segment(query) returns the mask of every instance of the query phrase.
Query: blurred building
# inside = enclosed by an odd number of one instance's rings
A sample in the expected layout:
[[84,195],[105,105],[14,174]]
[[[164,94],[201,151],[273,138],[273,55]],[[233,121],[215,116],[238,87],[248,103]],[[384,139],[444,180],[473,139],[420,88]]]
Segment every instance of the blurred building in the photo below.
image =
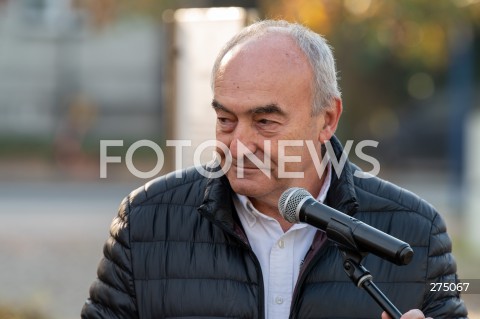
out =
[[145,19],[119,19],[99,30],[94,19],[80,6],[75,7],[75,1],[55,0],[23,0],[7,1],[3,0],[0,5],[0,136],[24,135],[52,137],[72,117],[77,117],[83,129],[100,138],[122,138],[126,136],[158,136],[162,134],[161,116],[162,36],[161,26]]

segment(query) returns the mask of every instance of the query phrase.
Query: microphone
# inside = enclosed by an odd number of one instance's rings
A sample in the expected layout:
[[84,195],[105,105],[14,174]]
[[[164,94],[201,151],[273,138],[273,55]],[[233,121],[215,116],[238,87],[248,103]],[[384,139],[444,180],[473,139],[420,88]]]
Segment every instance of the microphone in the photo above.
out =
[[349,249],[364,253],[369,252],[398,265],[407,265],[411,260],[413,256],[413,250],[408,244],[398,239],[352,217],[319,202],[306,190],[302,188],[294,187],[286,190],[281,196],[278,203],[279,210],[285,220],[291,223],[303,222],[325,231],[329,239]]

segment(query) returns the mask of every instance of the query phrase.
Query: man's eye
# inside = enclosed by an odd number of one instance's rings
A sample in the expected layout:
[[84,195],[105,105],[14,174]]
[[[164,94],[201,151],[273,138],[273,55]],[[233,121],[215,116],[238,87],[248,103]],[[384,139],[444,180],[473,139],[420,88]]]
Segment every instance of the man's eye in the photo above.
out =
[[232,130],[235,126],[235,120],[232,119],[227,117],[219,117],[217,118],[218,126],[223,130]]
[[220,124],[227,124],[232,122],[231,120],[227,118],[219,117],[218,120]]
[[267,119],[259,119],[257,122],[262,125],[268,125],[275,124],[275,122],[271,120]]

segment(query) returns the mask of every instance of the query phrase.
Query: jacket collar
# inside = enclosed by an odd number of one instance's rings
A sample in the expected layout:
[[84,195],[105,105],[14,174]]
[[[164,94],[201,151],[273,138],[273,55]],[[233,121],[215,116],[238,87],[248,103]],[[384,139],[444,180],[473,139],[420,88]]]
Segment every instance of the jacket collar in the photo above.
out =
[[[354,178],[355,166],[347,159],[343,168],[338,177],[335,169],[332,173],[331,185],[326,197],[325,203],[330,206],[346,214],[351,215],[355,214],[358,208],[358,206],[355,189]],[[343,146],[335,135],[330,140],[333,149],[338,163],[343,153]]]
[[198,209],[200,213],[215,223],[219,223],[226,228],[233,230],[236,223],[234,215],[237,215],[231,213],[235,210],[233,202],[233,190],[232,190],[228,180],[225,176],[220,176],[222,177],[209,178],[205,189],[204,198],[202,205]]
[[[233,200],[233,192],[226,176],[216,178],[209,178],[205,191],[203,203],[199,208],[199,212],[213,222],[218,223],[222,226],[238,234],[239,232],[237,225],[239,225],[238,216],[231,213],[235,211]],[[326,198],[326,204],[351,216],[355,213],[358,206],[356,199],[353,177],[355,167],[347,160],[339,177],[334,170],[332,176],[331,185]],[[334,135],[330,141],[336,157],[339,162],[343,152],[343,148],[339,140]]]

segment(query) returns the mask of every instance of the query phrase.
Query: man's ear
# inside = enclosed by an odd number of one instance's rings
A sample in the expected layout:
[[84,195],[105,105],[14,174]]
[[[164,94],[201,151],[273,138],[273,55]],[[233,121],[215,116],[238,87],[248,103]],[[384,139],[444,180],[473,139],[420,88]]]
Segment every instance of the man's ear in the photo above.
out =
[[320,131],[319,136],[319,140],[322,144],[325,141],[330,139],[336,131],[341,114],[343,109],[342,104],[342,100],[339,98],[335,98],[329,107],[322,110],[321,116],[323,117],[323,124]]

